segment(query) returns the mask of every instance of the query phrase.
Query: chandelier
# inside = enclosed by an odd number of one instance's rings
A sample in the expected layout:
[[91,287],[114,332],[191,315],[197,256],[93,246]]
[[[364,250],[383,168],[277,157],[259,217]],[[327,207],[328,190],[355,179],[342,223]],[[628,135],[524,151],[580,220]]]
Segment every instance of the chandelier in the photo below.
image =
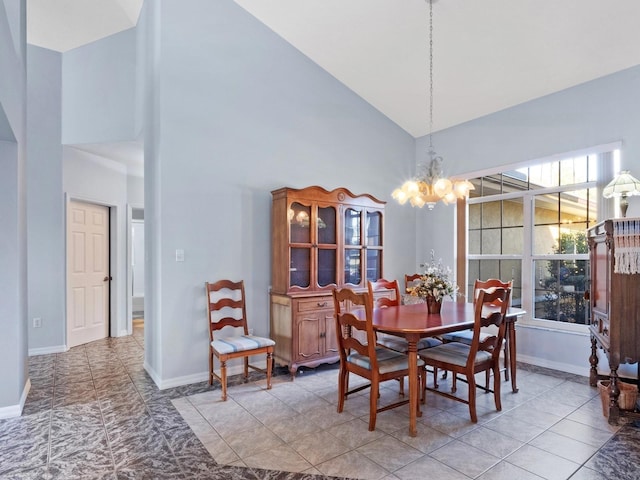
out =
[[474,187],[468,180],[452,180],[443,176],[442,165],[442,157],[437,155],[432,145],[433,115],[433,10],[432,5],[434,0],[428,0],[429,6],[429,135],[428,162],[419,168],[414,178],[406,182],[399,188],[395,189],[392,193],[392,197],[401,204],[405,204],[408,200],[412,206],[422,208],[425,204],[431,211],[439,200],[448,205],[460,198],[465,198]]

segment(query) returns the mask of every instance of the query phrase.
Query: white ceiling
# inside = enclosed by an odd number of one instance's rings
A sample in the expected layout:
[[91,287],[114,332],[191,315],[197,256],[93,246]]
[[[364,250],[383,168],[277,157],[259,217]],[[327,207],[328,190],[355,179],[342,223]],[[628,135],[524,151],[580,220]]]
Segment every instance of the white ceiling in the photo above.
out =
[[[599,77],[640,64],[640,0],[439,0],[434,3],[434,131],[465,122]],[[241,6],[412,135],[417,137],[428,134],[428,3],[424,0],[234,0]],[[63,52],[135,25],[143,0],[27,0],[28,43]]]

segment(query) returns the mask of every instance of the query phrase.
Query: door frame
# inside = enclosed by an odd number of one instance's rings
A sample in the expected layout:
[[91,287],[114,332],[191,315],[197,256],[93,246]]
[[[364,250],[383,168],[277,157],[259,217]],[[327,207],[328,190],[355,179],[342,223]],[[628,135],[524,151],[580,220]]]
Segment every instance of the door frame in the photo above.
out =
[[[123,335],[118,319],[118,299],[121,288],[122,282],[118,281],[118,243],[119,232],[118,223],[118,205],[107,201],[100,200],[95,198],[78,195],[65,192],[64,197],[65,243],[65,294],[64,323],[64,338],[65,350],[69,350],[68,342],[67,319],[67,312],[68,310],[67,299],[69,287],[67,267],[68,221],[68,212],[69,204],[72,200],[107,207],[109,208],[109,274],[112,278],[110,283],[109,308],[109,327],[108,329],[109,337],[115,337]],[[132,325],[130,321],[124,327],[130,334],[132,331]]]
[[126,241],[126,279],[127,277],[126,290],[127,294],[126,301],[126,314],[128,334],[132,334],[133,316],[133,296],[132,292],[133,284],[133,269],[131,263],[132,259],[133,241],[131,231],[132,233],[133,217],[133,210],[144,210],[144,205],[134,203],[132,204],[127,204],[126,209],[127,218],[126,219],[127,230]]

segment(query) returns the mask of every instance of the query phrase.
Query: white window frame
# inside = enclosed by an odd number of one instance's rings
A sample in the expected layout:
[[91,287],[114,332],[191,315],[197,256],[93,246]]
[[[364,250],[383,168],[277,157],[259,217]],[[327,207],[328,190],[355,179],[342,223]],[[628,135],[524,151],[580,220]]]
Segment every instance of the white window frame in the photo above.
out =
[[[533,254],[533,227],[534,197],[541,195],[584,189],[595,188],[598,201],[597,212],[598,222],[611,216],[611,206],[606,204],[601,195],[602,188],[619,168],[621,141],[595,147],[551,156],[521,163],[503,166],[499,168],[468,174],[466,178],[476,178],[510,171],[574,157],[593,155],[600,155],[597,165],[598,176],[596,181],[591,181],[578,184],[564,185],[512,193],[500,194],[467,199],[467,218],[469,205],[518,198],[523,198],[523,212],[524,238],[522,255],[506,254],[468,254],[468,223],[466,227],[467,244],[466,251],[465,268],[468,269],[468,262],[472,260],[520,260],[522,272],[521,284],[522,308],[528,313],[518,322],[524,325],[559,331],[588,334],[588,325],[577,324],[537,318],[533,317],[534,307],[534,290],[535,274],[532,263],[537,260],[560,260],[565,259],[588,260],[588,254],[571,255],[553,254]],[[611,159],[604,158],[609,151],[613,154]]]

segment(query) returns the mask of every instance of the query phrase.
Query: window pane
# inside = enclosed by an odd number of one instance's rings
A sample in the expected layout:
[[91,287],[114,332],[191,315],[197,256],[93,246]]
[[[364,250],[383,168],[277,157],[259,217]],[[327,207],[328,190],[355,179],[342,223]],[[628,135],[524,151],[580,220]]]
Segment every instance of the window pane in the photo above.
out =
[[523,211],[523,199],[521,198],[511,200],[507,200],[503,202],[503,227],[519,226],[523,226],[524,222]]
[[469,229],[476,229],[481,227],[481,220],[482,204],[470,204],[469,207],[469,223],[468,225]]
[[560,164],[557,162],[551,162],[529,167],[529,171],[530,189],[546,188],[551,187],[560,186],[559,178]]
[[479,230],[468,231],[468,246],[469,254],[481,254],[481,231]]
[[493,229],[486,229],[482,230],[482,249],[481,254],[499,254],[501,247],[501,229],[497,228]]
[[502,251],[497,253],[508,254],[520,254],[523,252],[524,244],[524,228],[521,227],[502,228]]
[[501,201],[497,201],[493,202],[488,202],[481,204],[482,208],[482,228],[487,229],[485,228],[501,227],[501,221],[502,213],[501,209],[502,203]]
[[534,305],[536,318],[573,323],[586,324],[586,302],[584,298],[587,260],[539,260],[534,262],[535,274],[535,290]]
[[521,306],[521,276],[522,264],[521,260],[469,260],[469,281],[467,287],[467,302],[471,299],[475,279],[484,280],[493,279],[499,279],[504,282],[512,281],[511,305],[516,306]]

